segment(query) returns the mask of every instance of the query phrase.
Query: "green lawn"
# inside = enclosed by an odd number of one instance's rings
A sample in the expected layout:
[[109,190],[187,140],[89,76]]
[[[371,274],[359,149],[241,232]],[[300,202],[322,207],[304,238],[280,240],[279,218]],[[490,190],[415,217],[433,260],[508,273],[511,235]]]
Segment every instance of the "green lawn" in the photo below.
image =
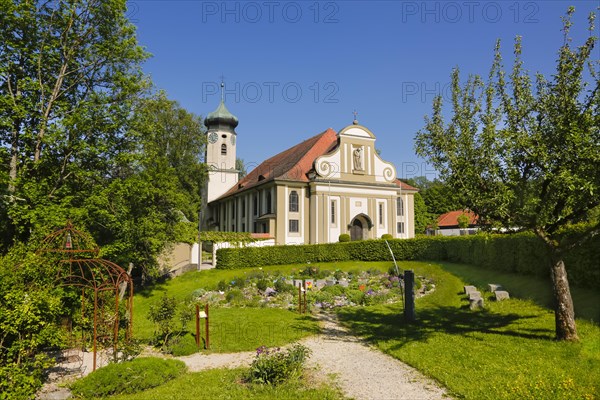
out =
[[[598,321],[599,294],[593,291],[571,288],[578,316],[579,343],[554,342],[554,314],[547,306],[550,302],[550,283],[536,278],[495,272],[462,265],[443,263],[399,262],[401,269],[415,269],[417,274],[433,277],[437,289],[431,294],[417,300],[417,322],[408,326],[402,321],[402,304],[339,309],[340,319],[352,329],[387,353],[415,367],[448,388],[456,397],[471,399],[600,399],[600,328],[589,320]],[[252,350],[261,345],[277,346],[317,332],[317,323],[309,316],[301,316],[292,311],[267,308],[216,308],[211,310],[211,350],[222,352]],[[191,393],[188,397],[225,398],[334,398],[339,394],[310,390],[298,392],[297,384],[275,389],[240,385],[240,371],[216,370],[190,374],[147,392],[139,398],[188,398],[181,393]],[[214,289],[220,280],[226,281],[252,273],[255,269],[241,270],[213,270],[189,273],[136,294],[135,305],[135,331],[138,338],[151,338],[153,326],[146,318],[149,305],[165,293],[183,301],[197,288]],[[488,283],[499,283],[509,290],[512,298],[498,303],[491,300],[491,293],[486,293],[486,309],[472,312],[462,291],[465,284],[473,284],[485,290]],[[312,264],[322,269],[365,270],[371,268],[387,270],[392,262],[341,262]],[[263,271],[297,271],[306,265],[264,266]],[[183,339],[193,351],[193,337],[189,333]]]
[[[271,308],[212,308],[209,313],[210,317],[210,352],[221,352],[251,351],[263,345],[272,347],[294,342],[308,335],[318,333],[318,325],[315,319],[306,315],[299,315],[293,311]],[[216,270],[192,271],[170,280],[143,289],[137,292],[134,299],[134,337],[147,343],[153,336],[155,327],[147,317],[150,305],[156,304],[163,295],[174,297],[180,302],[185,302],[195,290],[200,288],[214,290],[220,280],[229,281],[257,271],[255,268],[240,270]],[[175,355],[185,355],[197,351],[195,343],[195,324],[192,320],[187,326],[187,332],[177,339],[179,343],[173,347]],[[365,270],[371,268],[387,270],[392,263],[388,262],[366,263],[360,262],[344,262],[340,263],[321,264],[323,269]],[[286,271],[286,274],[302,269],[306,265],[288,265],[284,266],[273,266],[262,268],[264,272]]]
[[277,386],[247,385],[242,383],[243,369],[214,369],[196,373],[189,373],[168,382],[161,386],[132,395],[109,397],[114,400],[121,399],[133,400],[196,399],[223,399],[238,400],[267,399],[290,400],[334,400],[343,399],[342,395],[329,384],[301,381],[291,382]]
[[403,322],[401,305],[393,305],[340,309],[339,314],[342,321],[383,351],[415,367],[427,375],[435,378],[458,397],[472,399],[592,399],[600,397],[600,329],[589,321],[578,319],[578,325],[581,341],[577,343],[554,342],[554,313],[530,300],[513,299],[501,302],[490,301],[491,294],[487,295],[485,311],[469,311],[467,299],[462,293],[465,282],[448,271],[460,270],[464,275],[468,269],[449,264],[402,263],[402,267],[415,269],[416,273],[432,276],[438,286],[434,293],[417,300],[416,306],[418,321],[410,326]]
[[[300,315],[292,311],[273,308],[213,308],[209,310],[210,322],[210,352],[226,352],[251,351],[263,345],[271,347],[282,345],[296,341],[304,337],[318,332],[318,325],[315,319],[308,315]],[[242,276],[250,271],[230,271],[210,270],[206,271],[194,271],[139,292],[134,297],[134,337],[143,341],[148,341],[153,337],[154,325],[147,317],[150,305],[159,301],[160,297],[166,294],[175,298],[181,302],[186,301],[194,290],[200,288],[213,289],[220,280],[230,280],[238,276]],[[175,347],[180,350],[177,355],[190,354],[196,351],[195,342],[195,321],[187,324],[188,332],[180,338],[180,344]],[[204,321],[201,323],[201,334],[204,338]]]
[[[553,301],[552,292],[552,288],[550,279],[543,279],[536,277],[519,275],[510,273],[497,272],[490,270],[466,265],[456,264],[443,264],[443,268],[447,271],[467,282],[476,286],[482,290],[488,290],[488,283],[500,283],[509,292],[511,296],[523,299],[531,299],[540,305],[548,308],[552,308]],[[600,292],[584,288],[572,287],[571,291],[577,318],[584,318],[596,322],[600,322]]]

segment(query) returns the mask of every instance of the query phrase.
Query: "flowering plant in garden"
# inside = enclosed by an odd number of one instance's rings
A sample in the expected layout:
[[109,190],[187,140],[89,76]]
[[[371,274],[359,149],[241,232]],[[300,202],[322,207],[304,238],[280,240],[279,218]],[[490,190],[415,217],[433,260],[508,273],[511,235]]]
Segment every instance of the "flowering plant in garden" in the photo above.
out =
[[310,350],[306,347],[300,344],[296,344],[284,351],[280,348],[269,348],[262,346],[256,349],[256,356],[251,365],[246,378],[249,382],[272,385],[276,385],[288,380],[300,376],[303,367],[306,360],[310,354]]

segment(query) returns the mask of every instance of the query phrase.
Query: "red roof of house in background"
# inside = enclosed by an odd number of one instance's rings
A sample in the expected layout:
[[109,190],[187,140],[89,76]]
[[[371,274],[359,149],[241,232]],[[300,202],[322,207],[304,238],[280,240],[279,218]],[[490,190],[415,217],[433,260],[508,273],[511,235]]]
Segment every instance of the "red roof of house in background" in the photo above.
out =
[[469,218],[469,225],[476,225],[478,220],[478,216],[473,212],[469,210],[456,210],[440,215],[437,220],[439,228],[448,227],[458,227],[458,217],[462,215],[462,214],[466,214]]
[[313,163],[316,158],[329,152],[334,149],[337,144],[337,134],[333,129],[329,128],[324,132],[308,139],[266,160],[244,177],[232,188],[219,198],[226,197],[274,179],[279,179],[308,182],[307,174],[313,167]]

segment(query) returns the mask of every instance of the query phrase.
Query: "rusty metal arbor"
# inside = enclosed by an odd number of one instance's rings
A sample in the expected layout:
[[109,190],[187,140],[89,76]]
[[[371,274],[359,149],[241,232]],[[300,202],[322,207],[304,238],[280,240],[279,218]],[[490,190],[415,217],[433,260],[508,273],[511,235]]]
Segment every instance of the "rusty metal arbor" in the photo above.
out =
[[[38,254],[45,254],[55,265],[57,273],[56,279],[57,285],[81,289],[81,305],[82,321],[86,320],[85,315],[89,306],[87,302],[91,302],[93,307],[92,321],[93,333],[92,339],[93,347],[93,371],[97,368],[97,348],[99,339],[112,339],[113,352],[116,356],[119,336],[120,320],[120,304],[128,289],[128,295],[125,301],[126,326],[124,335],[127,341],[132,337],[133,317],[133,285],[132,280],[125,270],[116,264],[98,257],[99,250],[90,235],[75,229],[69,221],[65,227],[54,232],[45,238],[38,250]],[[114,309],[107,311],[107,304],[114,299]]]

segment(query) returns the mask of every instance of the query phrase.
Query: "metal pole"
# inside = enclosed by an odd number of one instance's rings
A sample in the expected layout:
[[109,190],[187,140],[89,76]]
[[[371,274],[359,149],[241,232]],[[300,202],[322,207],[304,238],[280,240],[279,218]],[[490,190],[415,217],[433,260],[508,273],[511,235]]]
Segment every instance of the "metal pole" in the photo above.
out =
[[303,289],[304,297],[303,301],[304,309],[304,313],[308,312],[307,311],[307,307],[306,292],[306,283],[304,279],[303,281]]
[[198,304],[196,304],[196,344],[198,348],[200,345],[200,318],[199,314],[200,312],[200,308]]
[[207,350],[210,349],[209,338],[209,306],[207,303],[205,306],[206,320],[205,324],[206,336],[206,348]]
[[300,283],[298,286],[298,304],[299,310],[298,310],[301,315],[302,313],[302,296],[301,292],[302,288]]
[[97,359],[97,291],[95,288],[94,293],[94,304],[93,325],[93,371],[97,370],[96,369]]

